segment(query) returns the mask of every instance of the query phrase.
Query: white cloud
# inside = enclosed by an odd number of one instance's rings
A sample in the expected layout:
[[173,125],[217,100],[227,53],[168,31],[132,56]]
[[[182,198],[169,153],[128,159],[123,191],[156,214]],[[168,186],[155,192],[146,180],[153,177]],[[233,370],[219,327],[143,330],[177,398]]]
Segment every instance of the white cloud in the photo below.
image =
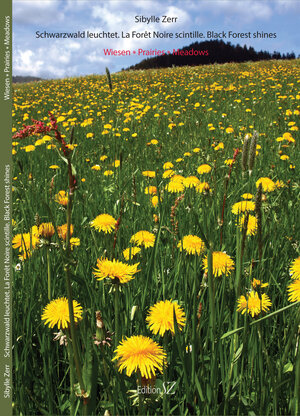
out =
[[59,39],[55,40],[50,40],[37,48],[31,50],[30,48],[23,50],[19,47],[14,50],[13,57],[13,75],[26,75],[39,76],[43,78],[61,78],[67,76],[83,75],[93,73],[100,73],[104,72],[105,66],[109,65],[113,67],[109,56],[103,56],[103,50],[94,46],[91,42],[86,40],[81,43],[70,40],[63,42]]
[[28,49],[23,51],[21,50],[17,51],[14,55],[13,68],[13,73],[22,75],[29,74],[33,76],[38,76],[43,68],[44,63],[41,59],[36,59],[36,55],[34,51]]
[[177,7],[171,6],[166,9],[167,10],[163,9],[161,15],[161,16],[176,17],[178,18],[176,22],[168,23],[162,23],[161,21],[161,26],[165,29],[167,30],[171,28],[178,27],[179,25],[181,26],[189,22],[191,19],[188,13],[184,10]]
[[13,20],[14,24],[39,24],[45,26],[49,23],[53,24],[53,22],[61,22],[64,18],[64,14],[62,10],[63,2],[61,1],[37,1],[21,1],[13,0],[12,6],[13,10]]
[[211,24],[213,23],[210,17],[213,16],[219,16],[223,18],[224,23],[239,24],[243,24],[253,22],[257,20],[268,20],[273,16],[274,0],[270,2],[267,0],[263,1],[255,0],[214,0],[210,1],[206,0],[201,0],[197,2],[193,1],[185,3],[185,9],[192,13],[193,20],[202,16],[204,22],[209,20]]
[[107,64],[110,60],[107,58],[100,55],[95,51],[93,51],[93,52],[87,55],[87,61],[93,63],[105,63]]
[[275,10],[279,13],[284,13],[292,11],[293,12],[300,12],[300,3],[299,1],[283,0],[277,0],[274,5]]

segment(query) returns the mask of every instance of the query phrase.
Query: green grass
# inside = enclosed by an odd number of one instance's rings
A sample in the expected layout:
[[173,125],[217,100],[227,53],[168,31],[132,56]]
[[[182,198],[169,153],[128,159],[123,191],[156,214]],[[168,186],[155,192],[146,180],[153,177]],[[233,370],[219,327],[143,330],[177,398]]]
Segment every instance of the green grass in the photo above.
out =
[[[18,260],[18,250],[14,250],[14,266],[18,265],[13,281],[14,415],[52,414],[103,414],[107,409],[113,414],[177,415],[260,414],[296,415],[299,411],[299,303],[289,306],[287,287],[290,283],[289,269],[291,262],[299,256],[299,132],[294,126],[299,127],[299,60],[176,68],[153,71],[129,72],[112,75],[111,92],[106,77],[94,76],[45,82],[14,87],[14,128],[19,132],[23,123],[32,124],[31,118],[48,122],[48,111],[66,119],[58,123],[58,129],[68,140],[74,123],[74,148],[71,161],[77,181],[71,215],[75,238],[80,238],[80,244],[67,256],[73,297],[84,307],[83,319],[77,327],[80,361],[86,390],[90,387],[90,399],[87,411],[82,400],[70,393],[70,362],[66,348],[53,339],[55,332],[44,325],[40,315],[48,302],[48,274],[51,274],[51,298],[67,296],[65,277],[66,260],[59,249],[57,236],[53,236],[47,263],[47,246],[35,249],[28,260]],[[52,222],[57,226],[67,223],[67,211],[53,199],[60,190],[68,190],[68,169],[57,142],[57,149],[48,149],[49,142],[36,147],[33,152],[26,152],[24,147],[44,137],[35,135],[18,141],[14,147],[13,218],[16,222],[12,235],[26,233],[38,222]],[[165,375],[157,373],[156,384],[163,391],[163,381],[176,382],[172,395],[137,395],[137,373],[128,378],[113,362],[115,341],[114,334],[110,345],[96,346],[92,340],[97,331],[95,312],[100,310],[106,330],[113,333],[118,322],[119,339],[136,335],[147,335],[167,349],[168,363]],[[118,219],[122,208],[121,223],[117,235],[114,258],[124,261],[122,251],[128,247],[131,236],[142,229],[156,234],[155,246],[143,250],[131,263],[140,262],[139,271],[133,280],[123,285],[118,296],[116,317],[115,296],[108,281],[97,281],[92,273],[98,258],[113,256],[114,234],[98,233],[89,224],[98,214],[107,213]],[[256,182],[261,176],[283,181],[285,187],[264,193],[262,205],[262,256],[259,260],[258,235],[244,237],[236,225],[237,218],[231,211],[232,204],[242,200],[242,193],[257,193]],[[151,333],[145,321],[150,306],[164,299],[177,300],[186,313],[186,324],[182,332],[175,327],[175,335],[167,334],[165,340]],[[253,277],[270,284],[264,291],[273,303],[268,314],[259,314],[256,319],[236,312],[238,296],[250,290]],[[185,176],[193,175],[209,183],[212,192],[200,193],[188,188],[177,194],[168,193],[165,188],[170,179],[163,178],[163,163],[172,161],[176,173]],[[238,148],[242,151],[244,136],[258,131],[258,150],[252,174],[242,171],[242,153],[237,155],[226,190],[223,225],[221,221],[227,177],[230,167],[224,163]],[[204,273],[202,258],[213,251],[225,251],[235,261],[235,270],[226,276],[212,277],[210,260],[208,274]],[[188,255],[176,248],[179,240],[191,233],[210,243],[203,256]],[[144,189],[149,185],[157,186],[161,198],[155,209]],[[209,174],[198,175],[197,167],[206,162],[213,168]],[[289,131],[295,141],[275,141]],[[172,218],[171,211],[177,197],[184,193]],[[155,170],[156,178],[143,177],[142,171]],[[113,169],[114,176],[104,176],[103,171]],[[120,168],[111,167],[115,160],[121,160]],[[225,149],[214,150],[221,141]],[[282,154],[289,155],[289,160],[280,160]],[[60,169],[49,169],[50,165],[59,165]],[[102,155],[107,155],[106,161],[99,161]],[[152,218],[155,213],[159,218],[158,223]],[[242,239],[246,247],[241,254]],[[83,123],[91,117],[91,125]],[[231,125],[233,133],[225,132]],[[100,170],[90,168],[99,164]]]

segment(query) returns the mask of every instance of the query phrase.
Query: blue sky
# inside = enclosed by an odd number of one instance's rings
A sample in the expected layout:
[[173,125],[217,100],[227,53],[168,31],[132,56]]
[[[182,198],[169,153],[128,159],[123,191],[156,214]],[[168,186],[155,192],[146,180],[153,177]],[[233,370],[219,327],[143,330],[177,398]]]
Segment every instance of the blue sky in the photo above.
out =
[[[111,48],[120,50],[155,49],[176,49],[204,39],[135,39],[131,38],[107,39],[36,39],[36,32],[75,32],[79,31],[102,32],[125,32],[164,31],[174,33],[183,31],[188,32],[197,30],[206,36],[207,31],[244,33],[255,32],[276,33],[276,39],[223,39],[234,44],[252,46],[257,50],[278,51],[284,53],[294,51],[297,57],[300,53],[299,17],[300,13],[300,0],[264,0],[256,1],[245,0],[241,1],[225,0],[212,1],[204,0],[193,1],[121,0],[92,1],[76,0],[41,1],[13,0],[13,75],[30,75],[45,78],[59,78],[92,74],[102,74],[107,66],[113,73],[140,61],[144,57],[135,55],[127,56],[104,56],[104,49]],[[172,23],[135,23],[135,16],[164,16],[177,17],[177,21]]]

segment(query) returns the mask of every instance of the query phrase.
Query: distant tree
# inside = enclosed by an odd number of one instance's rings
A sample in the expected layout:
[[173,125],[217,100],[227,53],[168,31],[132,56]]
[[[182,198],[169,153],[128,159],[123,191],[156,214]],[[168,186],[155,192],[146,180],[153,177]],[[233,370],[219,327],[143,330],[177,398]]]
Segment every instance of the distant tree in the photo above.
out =
[[[218,63],[254,61],[276,59],[295,59],[295,55],[294,52],[286,54],[282,56],[279,52],[275,51],[272,54],[266,51],[262,51],[256,52],[253,47],[241,46],[239,44],[233,45],[229,42],[226,43],[222,40],[211,40],[200,42],[196,41],[188,46],[181,48],[179,53],[171,54],[167,54],[155,57],[144,59],[136,65],[132,65],[127,69],[139,69],[162,68],[187,65],[202,65]],[[208,51],[208,56],[204,55],[194,54],[190,55],[186,53],[192,50],[197,51]]]

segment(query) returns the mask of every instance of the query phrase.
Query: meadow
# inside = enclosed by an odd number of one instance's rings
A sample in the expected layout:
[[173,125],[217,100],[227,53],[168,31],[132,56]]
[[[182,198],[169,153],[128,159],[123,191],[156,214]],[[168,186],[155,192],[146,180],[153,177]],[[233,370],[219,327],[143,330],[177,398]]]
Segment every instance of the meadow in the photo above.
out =
[[46,81],[13,86],[13,371],[14,385],[13,412],[17,415],[118,415],[296,415],[300,413],[300,329],[299,160],[300,60],[173,68]]

